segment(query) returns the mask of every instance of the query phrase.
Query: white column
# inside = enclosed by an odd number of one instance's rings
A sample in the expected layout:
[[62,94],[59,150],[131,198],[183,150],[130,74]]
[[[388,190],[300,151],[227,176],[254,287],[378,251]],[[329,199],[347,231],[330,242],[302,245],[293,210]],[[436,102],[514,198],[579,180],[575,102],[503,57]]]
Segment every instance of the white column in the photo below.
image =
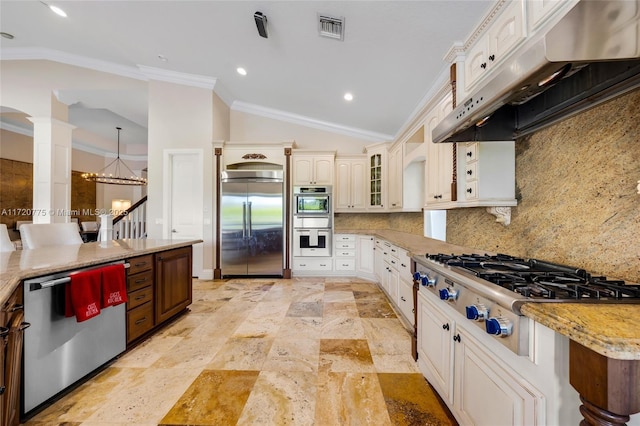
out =
[[28,119],[34,124],[33,185],[33,223],[47,223],[70,222],[71,166],[72,131],[75,127],[66,122],[50,117],[32,117]]

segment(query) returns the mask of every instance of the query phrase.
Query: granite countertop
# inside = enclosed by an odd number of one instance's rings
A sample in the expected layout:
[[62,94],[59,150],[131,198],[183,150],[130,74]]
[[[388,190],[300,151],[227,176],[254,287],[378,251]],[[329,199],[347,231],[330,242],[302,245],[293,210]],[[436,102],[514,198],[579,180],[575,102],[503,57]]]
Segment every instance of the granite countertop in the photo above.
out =
[[189,246],[203,241],[200,240],[122,239],[103,242],[94,242],[77,245],[55,246],[34,249],[0,253],[0,303],[4,303],[21,282],[21,280],[90,266],[171,249]]
[[[640,304],[609,304],[551,303],[538,302],[524,304],[520,311],[526,316],[602,355],[613,359],[640,360]],[[407,233],[387,230],[340,230],[335,233],[370,235],[381,238],[410,252],[411,256],[422,256],[426,253],[446,253],[459,254],[479,251],[470,248],[453,245],[442,241]]]

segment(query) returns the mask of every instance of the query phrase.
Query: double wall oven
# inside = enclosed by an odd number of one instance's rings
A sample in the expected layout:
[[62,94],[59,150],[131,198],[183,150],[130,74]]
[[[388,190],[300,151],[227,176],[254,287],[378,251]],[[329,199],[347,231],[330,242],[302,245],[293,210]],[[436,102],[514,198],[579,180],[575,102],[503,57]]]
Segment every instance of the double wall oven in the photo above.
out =
[[314,256],[319,257],[332,255],[333,224],[332,199],[332,186],[294,186],[293,225],[293,256]]

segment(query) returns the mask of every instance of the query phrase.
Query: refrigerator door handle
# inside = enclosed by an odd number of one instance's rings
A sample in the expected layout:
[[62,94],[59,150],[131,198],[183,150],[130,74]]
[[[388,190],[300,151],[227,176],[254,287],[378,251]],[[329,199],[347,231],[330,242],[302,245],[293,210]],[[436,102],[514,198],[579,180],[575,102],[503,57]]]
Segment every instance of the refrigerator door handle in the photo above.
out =
[[252,202],[250,200],[248,203],[248,216],[247,220],[248,224],[248,237],[249,239],[252,238],[252,209],[251,211],[252,206]]
[[243,201],[242,225],[242,236],[243,240],[246,239],[247,222],[246,218],[247,220],[246,212],[247,214],[247,203]]

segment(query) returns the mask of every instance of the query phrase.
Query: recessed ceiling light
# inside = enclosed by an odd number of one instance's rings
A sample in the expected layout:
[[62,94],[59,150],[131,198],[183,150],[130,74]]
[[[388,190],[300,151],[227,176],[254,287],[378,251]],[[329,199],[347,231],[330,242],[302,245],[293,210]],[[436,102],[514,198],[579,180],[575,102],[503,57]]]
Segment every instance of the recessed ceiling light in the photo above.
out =
[[12,34],[4,32],[0,32],[0,36],[4,37],[2,38],[10,39],[14,39],[14,36]]
[[247,75],[247,73],[246,69],[242,68],[243,67],[238,67],[237,70],[238,74],[243,75],[243,76]]
[[353,99],[353,95],[351,93],[347,92],[346,94],[345,92],[344,99],[348,101],[352,101]]
[[59,7],[42,2],[44,4],[52,11],[58,15],[62,17],[67,17],[67,16],[66,12]]
[[163,62],[167,62],[168,60],[164,55],[160,54],[159,53],[158,58],[159,60]]

